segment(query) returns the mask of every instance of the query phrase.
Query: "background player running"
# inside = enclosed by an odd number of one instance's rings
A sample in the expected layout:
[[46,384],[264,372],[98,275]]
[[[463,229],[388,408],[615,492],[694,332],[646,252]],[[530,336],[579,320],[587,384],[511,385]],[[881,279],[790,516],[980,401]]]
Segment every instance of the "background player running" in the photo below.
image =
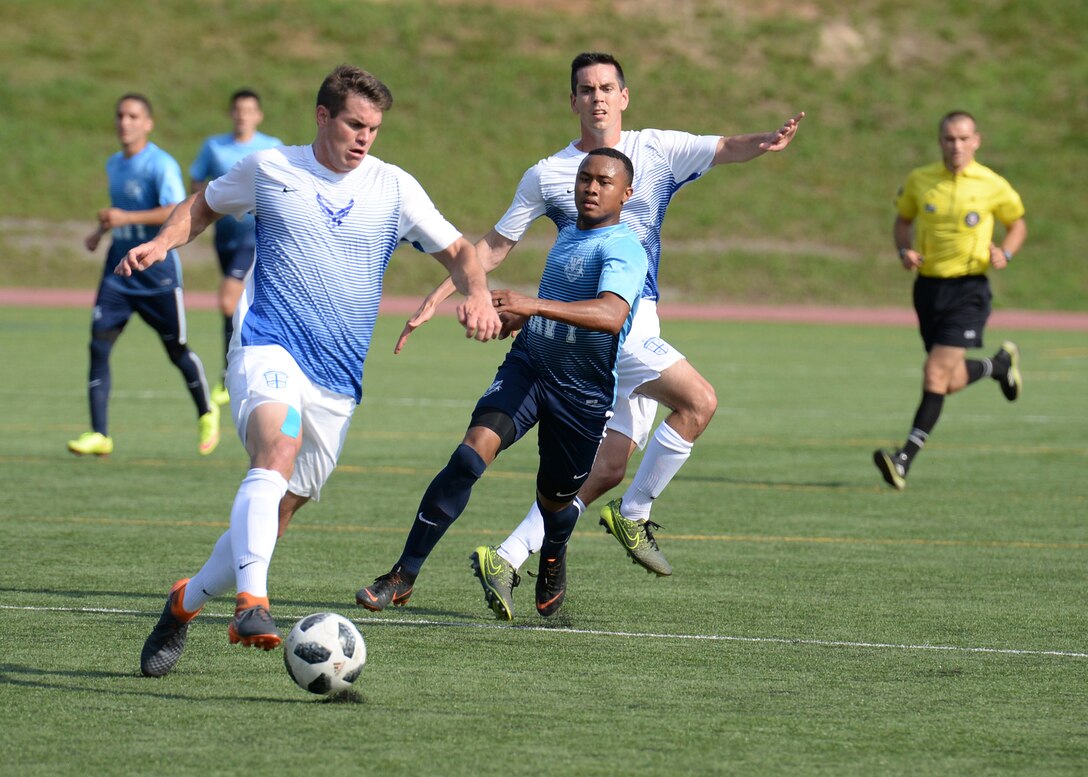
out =
[[150,239],[186,194],[180,168],[176,160],[148,139],[154,125],[151,103],[145,95],[132,93],[122,96],[115,105],[115,123],[121,150],[109,158],[106,165],[111,206],[98,211],[98,227],[84,240],[86,248],[94,253],[104,235],[110,232],[112,239],[97,292],[92,316],[88,392],[92,430],[67,443],[68,450],[78,455],[110,456],[115,444],[108,431],[108,407],[111,388],[110,352],[134,312],[158,333],[168,357],[181,373],[196,407],[198,422],[198,452],[203,455],[210,454],[219,443],[219,408],[210,400],[207,380],[199,356],[188,348],[180,262],[177,253],[171,250],[153,270],[136,277],[119,277],[113,271],[131,248]]

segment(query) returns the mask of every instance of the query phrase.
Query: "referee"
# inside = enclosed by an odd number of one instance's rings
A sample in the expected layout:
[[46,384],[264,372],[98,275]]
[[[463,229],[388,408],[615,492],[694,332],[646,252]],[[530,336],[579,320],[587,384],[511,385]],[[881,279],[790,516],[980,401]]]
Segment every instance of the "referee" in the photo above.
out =
[[[918,270],[912,296],[926,353],[922,398],[903,448],[893,451],[875,450],[873,460],[887,483],[898,490],[905,488],[907,474],[915,456],[925,445],[940,416],[945,398],[986,376],[995,379],[1009,402],[1017,399],[1021,391],[1018,347],[1006,340],[992,358],[966,359],[966,350],[983,346],[983,331],[991,311],[992,296],[986,273],[989,267],[999,270],[1007,267],[1026,239],[1025,211],[1020,196],[1004,178],[974,160],[981,141],[974,118],[966,111],[954,111],[942,117],[938,132],[943,161],[912,170],[897,196],[894,238],[901,264],[907,271]],[[1001,244],[993,242],[995,218],[1006,227]]]

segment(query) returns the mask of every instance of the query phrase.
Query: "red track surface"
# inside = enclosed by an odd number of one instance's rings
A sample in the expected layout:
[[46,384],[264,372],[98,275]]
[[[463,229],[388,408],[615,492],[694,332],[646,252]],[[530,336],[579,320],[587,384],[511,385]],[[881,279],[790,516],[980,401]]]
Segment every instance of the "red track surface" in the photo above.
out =
[[[804,305],[784,306],[734,304],[693,304],[663,303],[658,307],[663,320],[675,319],[768,322],[788,322],[814,324],[837,324],[915,326],[916,321],[913,310],[906,308],[844,308]],[[996,310],[990,319],[989,326],[1012,329],[1088,331],[1088,313],[1032,311]],[[0,288],[0,306],[18,307],[90,307],[93,302],[94,290],[70,289]],[[416,310],[421,298],[385,297],[380,312],[408,316]],[[200,310],[214,309],[216,305],[214,293],[188,292],[185,296],[187,308]],[[451,314],[455,306],[448,302],[440,308],[443,313]]]

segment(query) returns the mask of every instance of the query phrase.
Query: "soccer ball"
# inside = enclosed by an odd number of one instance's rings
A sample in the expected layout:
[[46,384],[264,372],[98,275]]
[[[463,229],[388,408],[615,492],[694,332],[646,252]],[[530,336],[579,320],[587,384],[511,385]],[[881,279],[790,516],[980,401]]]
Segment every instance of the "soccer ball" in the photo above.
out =
[[299,687],[314,694],[327,694],[348,689],[361,672],[366,660],[366,645],[359,631],[349,620],[339,614],[327,612],[309,615],[298,622],[290,632],[284,644],[284,660],[287,672]]

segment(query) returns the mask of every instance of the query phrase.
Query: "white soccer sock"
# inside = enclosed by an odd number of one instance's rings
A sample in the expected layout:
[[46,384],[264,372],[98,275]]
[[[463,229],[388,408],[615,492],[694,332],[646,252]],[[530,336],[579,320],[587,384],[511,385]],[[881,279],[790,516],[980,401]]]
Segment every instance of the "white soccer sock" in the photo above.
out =
[[230,534],[237,592],[245,592],[257,597],[267,597],[267,578],[269,566],[277,538],[280,502],[287,490],[287,481],[276,471],[254,468],[249,471],[239,487],[232,509]]
[[661,493],[690,456],[693,444],[682,437],[666,423],[662,422],[657,428],[647,447],[642,461],[631,484],[622,498],[621,511],[623,516],[631,520],[639,521],[648,520],[653,500]]
[[186,587],[182,607],[189,613],[195,612],[212,598],[232,590],[235,584],[234,562],[229,528],[218,539],[209,558],[198,573],[192,577]]
[[[521,523],[498,548],[497,553],[519,570],[531,554],[539,551],[544,539],[544,531],[543,518],[535,499],[532,507]],[[587,506],[576,496],[574,503],[580,517]]]

